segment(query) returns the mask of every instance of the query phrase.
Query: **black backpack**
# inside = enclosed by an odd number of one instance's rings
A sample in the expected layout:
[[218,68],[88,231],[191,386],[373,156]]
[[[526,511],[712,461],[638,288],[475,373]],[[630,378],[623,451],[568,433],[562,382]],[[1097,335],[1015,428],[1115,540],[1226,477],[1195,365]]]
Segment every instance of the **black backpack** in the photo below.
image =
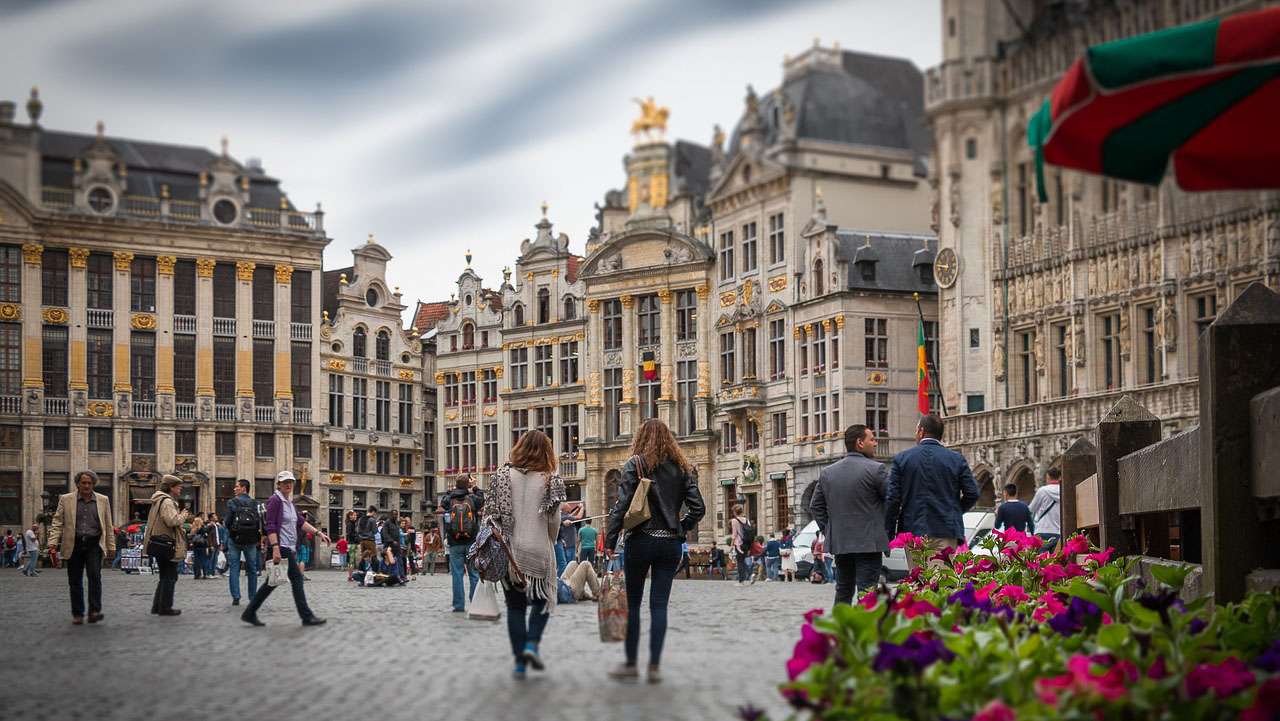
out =
[[447,529],[452,545],[457,545],[474,540],[479,528],[479,522],[469,497],[457,499],[450,507],[450,519]]
[[738,519],[741,531],[742,542],[742,548],[741,552],[744,554],[750,554],[752,547],[755,543],[758,532],[758,527],[751,525],[750,520]]
[[239,546],[249,546],[256,545],[262,537],[262,520],[256,504],[236,504],[231,518],[227,519],[227,528],[232,540]]

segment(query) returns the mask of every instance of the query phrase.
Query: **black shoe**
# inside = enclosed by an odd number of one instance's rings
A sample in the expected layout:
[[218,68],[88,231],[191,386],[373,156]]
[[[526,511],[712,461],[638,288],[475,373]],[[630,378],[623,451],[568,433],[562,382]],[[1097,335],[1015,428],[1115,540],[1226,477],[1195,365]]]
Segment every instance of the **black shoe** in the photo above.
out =
[[247,611],[240,615],[241,620],[253,626],[260,627],[265,626],[265,623],[259,620],[255,613],[251,613]]
[[181,609],[170,609],[168,610],[163,610],[158,612],[158,615],[165,616],[177,616],[181,614]]
[[232,599],[232,605],[234,606],[238,606],[241,600],[237,599]]
[[313,615],[303,619],[301,624],[304,626],[319,626],[327,623],[326,619],[321,618]]

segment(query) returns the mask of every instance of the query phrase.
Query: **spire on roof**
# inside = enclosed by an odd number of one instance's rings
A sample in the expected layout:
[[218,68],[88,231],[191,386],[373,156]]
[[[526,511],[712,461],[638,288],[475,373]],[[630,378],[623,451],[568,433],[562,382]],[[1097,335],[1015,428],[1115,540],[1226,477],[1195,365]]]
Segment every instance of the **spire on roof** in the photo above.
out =
[[33,126],[38,125],[38,121],[42,113],[43,104],[39,97],[38,87],[32,86],[26,107],[30,121]]
[[227,136],[223,135],[220,140],[221,148],[221,153],[224,158],[228,155],[228,147],[229,141]]
[[827,217],[825,205],[821,188],[820,186],[815,186],[814,217],[825,221]]

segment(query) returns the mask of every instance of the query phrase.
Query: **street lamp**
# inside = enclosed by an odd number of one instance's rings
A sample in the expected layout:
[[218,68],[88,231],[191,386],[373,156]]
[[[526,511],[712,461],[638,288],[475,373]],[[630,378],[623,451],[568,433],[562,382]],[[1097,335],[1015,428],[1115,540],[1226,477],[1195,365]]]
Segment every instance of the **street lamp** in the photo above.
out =
[[48,524],[52,517],[51,500],[52,497],[47,488],[40,494],[43,502],[43,511],[38,515],[37,520],[43,525],[43,533],[46,547],[48,547],[48,541],[49,535]]

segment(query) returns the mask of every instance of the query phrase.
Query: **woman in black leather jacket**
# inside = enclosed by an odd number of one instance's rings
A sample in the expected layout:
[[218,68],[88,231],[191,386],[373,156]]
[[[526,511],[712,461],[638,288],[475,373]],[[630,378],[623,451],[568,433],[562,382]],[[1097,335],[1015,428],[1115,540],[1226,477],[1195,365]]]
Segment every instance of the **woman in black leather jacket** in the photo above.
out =
[[[651,629],[648,682],[660,683],[659,664],[667,626],[667,609],[672,583],[681,558],[681,547],[687,531],[695,527],[705,514],[705,506],[689,464],[667,426],[661,420],[649,419],[641,425],[634,438],[631,457],[624,466],[615,507],[611,510],[604,548],[611,559],[623,528],[623,521],[641,477],[652,479],[648,494],[650,518],[627,532],[624,568],[627,589],[628,613],[625,647],[626,662],[610,673],[613,678],[625,680],[638,678],[637,660],[640,631],[640,607],[643,599],[645,578],[652,571],[650,594]],[[683,505],[685,513],[679,516]]]

